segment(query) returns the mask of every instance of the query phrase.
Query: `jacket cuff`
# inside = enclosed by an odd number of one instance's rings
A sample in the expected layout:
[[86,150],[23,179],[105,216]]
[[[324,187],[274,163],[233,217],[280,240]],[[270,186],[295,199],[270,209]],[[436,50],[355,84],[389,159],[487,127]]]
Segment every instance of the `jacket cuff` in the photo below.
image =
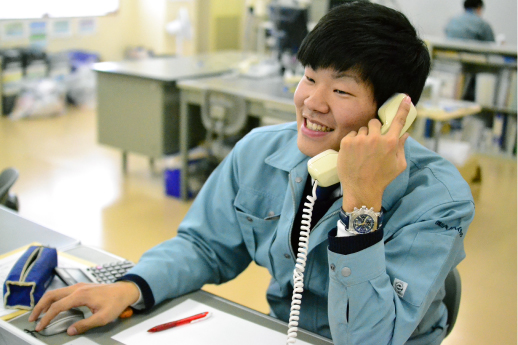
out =
[[140,290],[143,298],[145,307],[143,310],[147,310],[154,306],[155,302],[151,289],[147,282],[141,277],[137,275],[133,274],[127,274],[115,280],[118,281],[130,281],[136,284]]
[[377,243],[383,239],[383,228],[373,232],[366,234],[352,236],[346,237],[336,237],[337,232],[337,228],[333,228],[328,234],[329,250],[335,253],[344,255],[351,254],[358,252],[367,248]]

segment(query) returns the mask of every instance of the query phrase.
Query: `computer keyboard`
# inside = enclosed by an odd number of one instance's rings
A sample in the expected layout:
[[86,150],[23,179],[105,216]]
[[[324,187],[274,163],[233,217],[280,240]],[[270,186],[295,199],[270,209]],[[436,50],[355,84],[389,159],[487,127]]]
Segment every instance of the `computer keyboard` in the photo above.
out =
[[128,270],[135,266],[135,264],[131,262],[126,260],[127,261],[115,262],[101,265],[90,267],[85,270],[89,273],[96,279],[98,283],[112,283],[118,278],[122,277]]

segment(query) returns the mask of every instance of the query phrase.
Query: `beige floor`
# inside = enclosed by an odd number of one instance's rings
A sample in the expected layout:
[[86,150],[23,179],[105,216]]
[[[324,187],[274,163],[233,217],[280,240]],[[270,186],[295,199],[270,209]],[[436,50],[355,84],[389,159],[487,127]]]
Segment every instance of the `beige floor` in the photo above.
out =
[[[165,196],[161,171],[164,165],[162,160],[158,161],[154,172],[150,170],[147,158],[130,154],[128,176],[122,176],[120,151],[96,144],[96,117],[94,111],[72,109],[62,117],[31,119],[13,122],[4,117],[0,118],[0,169],[10,166],[18,168],[21,174],[13,189],[20,198],[22,216],[56,230],[80,239],[86,244],[99,247],[136,262],[143,252],[154,245],[175,235],[177,226],[191,204]],[[471,185],[476,202],[476,217],[467,234],[465,244],[468,257],[459,267],[463,283],[461,308],[455,329],[443,344],[460,345],[517,344],[517,254],[517,177],[516,160],[485,157],[480,157],[482,183]],[[219,286],[206,286],[205,289],[263,312],[268,311],[264,295],[268,280],[267,271],[256,266],[252,266],[232,282]]]

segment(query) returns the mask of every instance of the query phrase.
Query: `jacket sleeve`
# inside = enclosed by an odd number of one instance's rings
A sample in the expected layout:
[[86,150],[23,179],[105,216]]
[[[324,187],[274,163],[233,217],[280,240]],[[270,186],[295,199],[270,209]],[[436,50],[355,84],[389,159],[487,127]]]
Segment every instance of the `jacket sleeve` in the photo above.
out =
[[233,204],[237,188],[235,181],[237,172],[233,160],[235,154],[233,150],[211,175],[196,198],[178,229],[177,236],[160,244],[143,254],[137,265],[128,272],[131,275],[140,277],[148,284],[152,294],[152,299],[146,298],[146,308],[150,307],[149,300],[157,304],[165,299],[172,298],[200,289],[204,284],[211,283],[218,284],[229,280],[235,277],[245,269],[252,260],[246,248],[235,214]]
[[481,28],[481,32],[482,40],[492,42],[496,41],[495,40],[495,39],[493,31],[491,27],[488,23],[483,23],[482,27]]
[[[467,228],[474,216],[474,206],[472,200],[458,201],[451,200],[422,212],[404,212],[405,207],[396,207],[389,216],[384,229],[385,234],[384,239],[360,251],[345,255],[328,250],[329,269],[329,294],[328,306],[330,326],[334,344],[390,344],[394,345],[405,344],[415,331],[439,291],[443,287],[446,276],[464,257],[463,240]],[[442,337],[442,330],[438,335]]]

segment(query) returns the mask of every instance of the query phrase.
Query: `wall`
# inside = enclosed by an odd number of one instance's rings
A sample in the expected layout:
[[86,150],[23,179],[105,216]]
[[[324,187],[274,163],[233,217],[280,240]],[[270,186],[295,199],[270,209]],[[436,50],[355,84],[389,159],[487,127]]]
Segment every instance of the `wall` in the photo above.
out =
[[[52,52],[68,49],[84,49],[98,52],[104,61],[114,61],[121,60],[127,47],[143,46],[154,51],[158,54],[174,54],[176,49],[175,37],[165,34],[165,23],[175,19],[179,8],[183,6],[188,8],[194,29],[194,37],[192,41],[184,43],[184,54],[189,55],[199,52],[213,51],[225,48],[240,48],[243,34],[245,7],[245,0],[121,0],[120,10],[115,14],[98,18],[98,30],[96,34],[82,37],[76,36],[69,38],[53,38],[48,40],[48,51]],[[398,0],[394,3],[405,13],[418,29],[421,35],[443,36],[443,29],[450,17],[462,12],[462,0]],[[507,44],[517,45],[517,0],[486,0],[486,8],[483,17],[492,24],[495,34],[504,33],[507,39]],[[28,45],[28,40],[11,42],[0,41],[0,48]],[[233,22],[230,27],[225,25],[225,18],[231,18]],[[228,33],[235,25],[239,26],[235,31]],[[319,4],[325,0],[312,0]]]
[[243,18],[245,11],[245,4],[244,0],[210,0],[210,20],[209,41],[210,51],[233,49],[241,49],[241,43]]
[[[75,35],[71,37],[57,38],[48,38],[47,51],[52,52],[71,49],[79,49],[98,52],[103,60],[121,60],[125,49],[130,43],[135,34],[137,28],[133,24],[135,19],[136,9],[136,2],[133,0],[121,0],[120,10],[117,13],[98,18],[98,25],[96,34],[85,36]],[[27,46],[29,45],[29,39],[16,41],[0,41],[0,48]],[[74,24],[77,19],[71,19]]]
[[147,49],[151,49],[158,54],[164,54],[166,50],[164,45],[165,29],[165,19],[164,14],[166,6],[166,0],[155,0],[153,1],[136,1],[136,13],[133,25],[136,29],[135,35],[132,39],[131,42],[133,46],[141,46]]
[[[73,49],[78,49],[97,52],[103,61],[118,61],[124,59],[124,51],[129,47],[141,46],[151,50],[160,55],[171,55],[176,53],[176,37],[166,34],[165,25],[176,18],[180,7],[187,7],[193,27],[196,28],[196,1],[192,0],[177,1],[163,0],[121,0],[120,10],[116,13],[96,19],[98,25],[96,34],[85,36],[73,35],[72,37],[56,38],[48,37],[46,51],[51,52]],[[30,44],[29,39],[13,41],[0,41],[0,48],[27,46]],[[184,42],[184,55],[193,55],[196,50],[196,35],[193,40]],[[71,19],[74,24],[78,19]]]

